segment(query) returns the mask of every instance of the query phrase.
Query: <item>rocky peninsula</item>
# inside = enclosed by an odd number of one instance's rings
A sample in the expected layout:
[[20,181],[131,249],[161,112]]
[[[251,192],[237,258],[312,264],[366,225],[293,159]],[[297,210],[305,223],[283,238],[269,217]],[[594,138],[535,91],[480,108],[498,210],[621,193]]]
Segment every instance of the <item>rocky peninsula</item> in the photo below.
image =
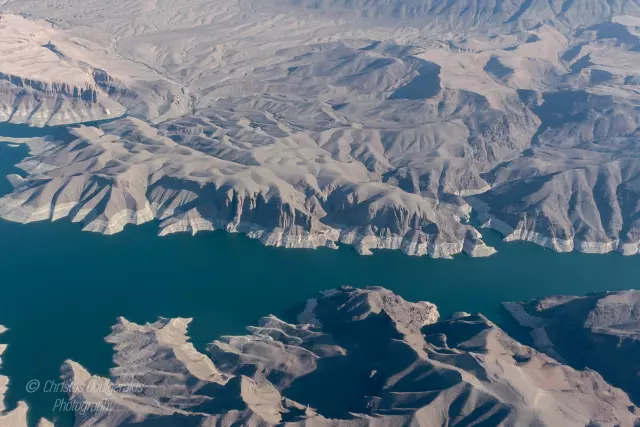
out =
[[201,353],[189,342],[186,334],[190,319],[160,319],[155,323],[138,325],[121,318],[106,340],[115,346],[114,367],[109,378],[96,377],[71,360],[62,367],[62,377],[72,392],[68,398],[78,407],[93,408],[76,414],[76,426],[173,425],[322,426],[385,426],[410,424],[455,425],[474,423],[493,425],[633,426],[640,424],[638,409],[625,392],[608,384],[596,371],[574,369],[509,337],[504,331],[480,314],[457,313],[450,320],[441,320],[436,306],[426,302],[411,303],[383,288],[356,289],[345,287],[326,292],[291,310],[289,322],[271,315],[263,318],[243,336],[224,336],[209,344],[207,354]]

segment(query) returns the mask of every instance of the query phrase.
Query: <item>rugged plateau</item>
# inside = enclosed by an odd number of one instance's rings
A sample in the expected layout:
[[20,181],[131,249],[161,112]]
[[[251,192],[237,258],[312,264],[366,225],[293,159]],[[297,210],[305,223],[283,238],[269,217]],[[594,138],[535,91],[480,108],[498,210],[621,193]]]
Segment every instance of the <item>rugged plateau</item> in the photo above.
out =
[[0,55],[0,118],[15,125],[44,126],[86,123],[61,140],[29,141],[32,154],[20,164],[25,174],[11,177],[16,190],[0,199],[0,218],[23,222],[63,218],[84,222],[86,230],[111,234],[130,224],[159,220],[161,234],[218,229],[243,232],[269,245],[292,247],[335,247],[337,243],[352,244],[363,255],[374,249],[399,249],[408,254],[448,257],[464,251],[473,256],[487,256],[496,251],[483,243],[480,231],[468,221],[475,210],[483,226],[497,228],[508,241],[528,240],[557,251],[636,254],[640,248],[638,149],[640,110],[640,6],[635,0],[556,2],[458,0],[447,2],[420,0],[405,2],[278,1],[267,4],[250,0],[194,0],[177,3],[169,0],[41,1],[0,1]]

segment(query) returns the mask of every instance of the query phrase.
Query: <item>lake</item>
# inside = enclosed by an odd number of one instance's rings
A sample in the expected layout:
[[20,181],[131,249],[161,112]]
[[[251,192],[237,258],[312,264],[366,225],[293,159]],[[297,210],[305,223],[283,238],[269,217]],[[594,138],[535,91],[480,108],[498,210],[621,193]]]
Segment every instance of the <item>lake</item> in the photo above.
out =
[[[203,352],[206,344],[221,335],[242,334],[246,326],[271,313],[278,315],[291,306],[314,296],[318,291],[346,284],[359,287],[371,285],[382,285],[409,300],[425,300],[435,303],[445,318],[456,311],[481,312],[500,325],[508,326],[508,320],[500,309],[501,301],[524,300],[560,293],[575,294],[636,287],[640,271],[640,258],[618,255],[559,254],[528,243],[504,243],[495,233],[485,231],[486,242],[498,248],[498,254],[481,260],[462,255],[450,260],[410,257],[395,251],[380,251],[369,257],[357,255],[350,247],[316,250],[269,248],[245,237],[216,231],[191,236],[186,234],[157,237],[157,223],[126,227],[122,233],[112,236],[81,232],[81,225],[64,220],[23,225],[0,221],[0,324],[10,328],[0,339],[9,346],[3,357],[2,373],[10,377],[6,408],[13,408],[20,399],[30,405],[31,423],[42,415],[65,426],[73,425],[70,414],[53,411],[54,402],[62,395],[37,392],[29,395],[24,388],[29,380],[58,380],[60,365],[67,359],[74,359],[94,374],[107,375],[112,363],[112,348],[103,340],[119,315],[136,322],[155,321],[158,316],[195,318],[189,332],[196,347]],[[25,146],[12,147],[0,143],[0,175],[17,172],[13,165],[26,154]],[[64,138],[64,131],[60,128],[37,130],[16,126],[0,125],[0,136],[27,136],[58,132]],[[12,188],[4,178],[0,178],[0,194]]]

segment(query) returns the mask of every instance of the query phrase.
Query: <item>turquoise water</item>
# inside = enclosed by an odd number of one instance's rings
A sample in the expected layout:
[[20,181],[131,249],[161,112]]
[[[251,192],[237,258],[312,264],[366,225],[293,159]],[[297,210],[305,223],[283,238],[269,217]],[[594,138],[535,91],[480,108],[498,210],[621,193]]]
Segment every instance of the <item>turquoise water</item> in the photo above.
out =
[[[426,300],[436,303],[445,317],[456,311],[482,312],[497,323],[506,324],[499,303],[506,300],[524,300],[556,293],[582,294],[595,291],[635,288],[640,272],[640,258],[610,255],[558,254],[527,243],[502,243],[496,235],[489,233],[487,241],[499,248],[499,253],[487,259],[475,259],[461,255],[450,261],[410,257],[397,252],[381,251],[370,257],[359,256],[351,248],[308,250],[291,250],[266,247],[241,235],[231,235],[221,232],[201,233],[194,237],[186,234],[156,237],[156,223],[127,228],[115,237],[82,232],[80,225],[61,221],[22,225],[0,221],[0,323],[11,329],[0,340],[10,345],[3,358],[3,374],[11,376],[7,404],[10,409],[21,399],[31,406],[32,421],[41,416],[57,420],[63,425],[72,425],[70,415],[53,411],[54,401],[62,396],[38,392],[29,395],[24,388],[29,380],[37,378],[41,382],[58,379],[60,366],[65,359],[74,359],[93,373],[106,375],[112,364],[111,346],[102,341],[119,315],[137,322],[152,321],[159,317],[194,317],[190,332],[194,343],[202,352],[206,343],[221,335],[243,333],[245,326],[270,313],[276,314],[315,295],[317,291],[347,284],[354,286],[382,285],[410,300]],[[12,148],[0,143],[0,176],[16,172],[12,165],[26,153],[24,147]],[[8,190],[7,183],[0,179],[0,192]]]

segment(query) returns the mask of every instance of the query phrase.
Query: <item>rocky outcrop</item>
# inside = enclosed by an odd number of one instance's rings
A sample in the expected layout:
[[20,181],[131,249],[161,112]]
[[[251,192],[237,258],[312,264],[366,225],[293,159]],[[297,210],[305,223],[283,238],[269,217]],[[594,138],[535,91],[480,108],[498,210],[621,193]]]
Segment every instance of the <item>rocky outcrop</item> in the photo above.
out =
[[66,83],[48,82],[34,80],[14,75],[10,75],[0,72],[0,79],[9,82],[13,85],[20,88],[30,88],[36,91],[49,95],[60,95],[78,99],[93,103],[97,102],[97,98],[98,94],[96,90],[90,86],[82,88],[70,85]]
[[196,351],[184,335],[190,319],[164,319],[140,327],[121,318],[106,341],[115,344],[115,365],[109,379],[93,376],[75,362],[68,361],[63,368],[63,378],[71,394],[69,398],[78,407],[94,409],[76,415],[76,425],[216,425],[221,424],[311,426],[346,426],[418,424],[443,425],[482,423],[493,425],[633,425],[638,422],[635,407],[624,392],[609,385],[595,371],[577,371],[515,341],[483,316],[458,313],[450,320],[440,320],[436,306],[425,302],[411,303],[383,288],[356,289],[345,287],[324,293],[294,311],[289,322],[270,316],[264,318],[244,336],[224,336],[208,345],[209,356]]
[[[5,60],[0,66],[0,121],[39,127],[112,119],[126,113],[149,119],[173,116],[177,111],[184,112],[187,102],[183,91],[175,84],[135,63],[123,64],[128,72],[120,79],[123,60],[105,51],[95,51],[86,40],[81,43],[46,21],[29,20],[17,15],[1,14],[0,18],[1,52]],[[115,70],[115,77],[102,67],[102,63],[107,63],[106,68]]]
[[[44,82],[40,85],[33,81],[26,82],[24,87],[15,85],[7,80],[0,80],[0,121],[33,126],[56,125],[102,120],[114,117],[111,112],[118,114],[123,112],[110,103],[104,104],[99,102],[97,93],[94,89],[73,87],[63,83],[50,85]],[[42,86],[47,88],[43,91],[33,89],[32,86]]]
[[625,291],[621,292],[602,293],[583,296],[554,296],[522,303],[504,303],[505,307],[523,328],[530,331],[536,348],[549,354],[558,360],[580,369],[588,368],[599,371],[607,381],[625,390],[637,404],[640,400],[640,361],[637,356],[640,346],[640,291]]

